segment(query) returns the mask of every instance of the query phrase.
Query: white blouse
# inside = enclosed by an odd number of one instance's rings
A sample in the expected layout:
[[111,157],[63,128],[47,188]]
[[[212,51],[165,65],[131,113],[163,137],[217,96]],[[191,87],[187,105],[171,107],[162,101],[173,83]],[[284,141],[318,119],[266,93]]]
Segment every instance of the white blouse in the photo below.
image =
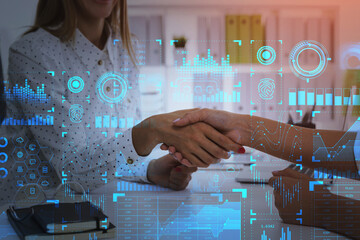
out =
[[[56,174],[62,180],[80,182],[85,189],[93,189],[116,177],[120,177],[130,180],[147,182],[147,169],[150,159],[143,158],[138,156],[132,144],[132,127],[141,120],[139,83],[138,78],[139,72],[122,46],[120,38],[110,34],[104,50],[100,50],[95,46],[77,29],[73,42],[63,42],[43,29],[39,29],[35,32],[26,35],[12,45],[9,57],[9,89],[24,87],[27,83],[30,89],[36,92],[36,88],[44,89],[44,101],[30,101],[17,96],[16,101],[8,101],[8,114],[7,118],[22,119],[26,122],[36,115],[45,116],[54,116],[54,124],[43,126],[28,124],[29,126],[6,126],[7,131],[16,132],[17,136],[28,136],[29,140],[37,143],[42,151],[39,154],[41,161],[45,158],[55,170]],[[135,47],[135,52],[141,52],[140,47]]]

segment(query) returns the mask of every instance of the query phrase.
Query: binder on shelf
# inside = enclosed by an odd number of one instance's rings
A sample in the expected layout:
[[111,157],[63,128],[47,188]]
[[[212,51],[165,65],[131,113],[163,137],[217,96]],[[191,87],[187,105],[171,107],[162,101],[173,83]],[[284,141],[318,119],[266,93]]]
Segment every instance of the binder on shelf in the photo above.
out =
[[205,17],[198,17],[198,40],[198,53],[201,59],[207,57],[208,53],[209,44],[208,43],[209,38],[208,33],[207,18]]
[[209,34],[209,41],[210,39],[209,46],[210,50],[211,48],[211,53],[214,58],[217,62],[220,62],[223,55],[222,49],[223,43],[219,41],[222,39],[222,26],[221,22],[222,22],[220,17],[213,17],[209,19],[210,23]]
[[323,45],[324,45],[328,52],[330,57],[332,58],[334,57],[333,52],[333,47],[332,22],[330,18],[329,17],[325,17],[320,19],[320,40]]
[[129,19],[129,25],[131,33],[135,35],[136,38],[139,42],[139,44],[144,45],[146,49],[146,40],[148,39],[147,34],[147,21],[146,17],[140,16],[130,16]]
[[306,38],[306,22],[304,18],[294,18],[293,23],[293,27],[292,31],[293,37],[293,43],[296,44],[301,41],[304,41]]
[[240,40],[238,32],[239,28],[238,21],[238,17],[235,15],[227,15],[226,18],[226,55],[230,55],[230,63],[233,64],[239,63],[239,45],[233,41],[236,40]]
[[[307,40],[313,40],[318,42],[322,41],[320,39],[320,19],[316,18],[312,18],[308,20],[306,26],[307,24],[306,32]],[[315,68],[317,67],[319,62],[319,58],[315,51],[308,51],[304,52],[306,59],[307,66],[308,64],[310,68],[314,66]]]
[[[265,33],[264,38],[266,40],[282,40],[279,38],[278,27],[278,22],[276,16],[270,16],[266,18],[265,26],[266,25],[265,29]],[[276,51],[277,53],[277,49],[273,49]]]
[[156,39],[162,39],[163,35],[162,30],[162,17],[160,16],[150,16],[148,22],[149,20],[148,40],[150,40],[148,43],[149,48],[148,61],[148,65],[161,65],[163,62],[162,51],[161,46],[157,41],[156,43]]
[[[264,27],[262,23],[262,19],[261,15],[254,15],[250,17],[251,21],[251,40],[255,40],[257,41],[262,42],[266,39],[264,37],[265,31]],[[257,51],[252,51],[252,63],[257,63]],[[256,46],[261,47],[262,47],[263,44],[259,44]]]
[[291,18],[285,17],[281,17],[279,23],[279,31],[280,39],[283,40],[283,44],[284,54],[285,58],[289,58],[290,52],[294,46],[293,34],[291,34],[293,30],[294,20]]
[[250,50],[251,30],[251,17],[248,15],[240,15],[239,17],[238,15],[238,20],[239,28],[238,35],[237,39],[241,39],[242,43],[242,45],[239,49],[239,63],[250,63]]

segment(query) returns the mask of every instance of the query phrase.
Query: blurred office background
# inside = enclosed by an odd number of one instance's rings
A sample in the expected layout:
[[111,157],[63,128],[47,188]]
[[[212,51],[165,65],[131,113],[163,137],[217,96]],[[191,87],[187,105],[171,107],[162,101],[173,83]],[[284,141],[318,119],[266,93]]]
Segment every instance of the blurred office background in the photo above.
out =
[[[360,95],[356,83],[359,77],[360,60],[351,58],[352,66],[348,66],[344,50],[350,44],[360,44],[360,16],[358,12],[360,4],[357,0],[239,0],[184,0],[180,1],[168,0],[129,0],[130,27],[145,50],[140,77],[140,83],[142,94],[142,106],[144,117],[155,114],[193,107],[204,107],[222,109],[245,114],[253,113],[265,117],[287,121],[289,112],[297,122],[301,119],[300,112],[313,109],[311,101],[302,102],[297,98],[293,104],[290,95],[295,93],[298,98],[314,94],[316,110],[322,112],[314,119],[318,128],[343,129],[345,97],[353,99]],[[19,0],[3,1],[0,13],[0,32],[1,54],[4,69],[7,69],[8,46],[33,22],[37,0]],[[313,40],[322,44],[328,50],[329,62],[325,72],[319,77],[308,82],[297,77],[289,68],[289,54],[293,47],[302,40]],[[277,61],[274,67],[265,66],[258,63],[254,46],[263,45],[271,45],[276,51]],[[258,97],[258,80],[272,78],[277,87],[271,101]],[[301,61],[302,67],[309,70],[318,67],[320,58],[311,51],[303,55]],[[335,98],[336,92],[339,88],[343,101],[338,105],[327,97]],[[349,122],[357,117],[357,112],[346,115]],[[353,100],[351,106],[357,108],[357,100]],[[283,111],[287,113],[279,117]]]

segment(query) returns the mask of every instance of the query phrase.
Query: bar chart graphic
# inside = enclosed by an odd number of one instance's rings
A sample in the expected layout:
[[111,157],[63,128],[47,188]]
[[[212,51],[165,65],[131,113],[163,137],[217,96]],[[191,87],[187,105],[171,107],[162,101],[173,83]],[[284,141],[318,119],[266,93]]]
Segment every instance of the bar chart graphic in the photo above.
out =
[[37,86],[36,90],[31,89],[27,79],[25,79],[25,86],[20,86],[17,84],[11,89],[4,88],[4,95],[6,99],[6,101],[17,101],[23,103],[42,103],[40,104],[49,103],[51,99],[50,95],[49,98],[45,93],[45,87],[43,83],[41,87]]
[[233,102],[236,103],[240,103],[241,99],[241,95],[239,91],[233,91],[232,93],[228,93],[223,91],[219,91],[218,93],[210,95],[206,95],[206,94],[198,96],[195,96],[191,94],[181,93],[174,93],[173,96],[173,100],[176,102],[194,102],[213,103],[229,103]]
[[37,116],[27,119],[21,119],[9,118],[5,118],[2,124],[2,125],[11,126],[53,126],[54,124],[54,117],[49,115],[45,116],[41,116],[35,115]]
[[130,182],[122,181],[117,183],[117,191],[121,192],[134,191],[171,191],[167,188],[163,188],[159,186],[146,184],[141,184],[133,182]]
[[308,89],[302,88],[289,88],[289,105],[294,106],[298,105],[299,106],[306,105],[311,106],[315,105],[320,106],[350,106],[348,105],[356,106],[360,106],[360,89],[356,88],[306,88]]
[[141,122],[140,120],[137,120],[133,118],[120,118],[116,116],[104,115],[102,116],[95,116],[95,128],[131,128]]

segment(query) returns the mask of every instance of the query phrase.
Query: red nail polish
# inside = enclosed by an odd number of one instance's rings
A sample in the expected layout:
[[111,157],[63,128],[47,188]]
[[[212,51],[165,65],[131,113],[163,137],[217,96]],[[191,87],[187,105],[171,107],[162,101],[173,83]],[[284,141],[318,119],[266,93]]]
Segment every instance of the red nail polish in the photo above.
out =
[[179,167],[176,167],[175,170],[177,172],[181,172],[183,170]]
[[243,154],[245,153],[245,148],[240,148],[238,151],[238,153]]

